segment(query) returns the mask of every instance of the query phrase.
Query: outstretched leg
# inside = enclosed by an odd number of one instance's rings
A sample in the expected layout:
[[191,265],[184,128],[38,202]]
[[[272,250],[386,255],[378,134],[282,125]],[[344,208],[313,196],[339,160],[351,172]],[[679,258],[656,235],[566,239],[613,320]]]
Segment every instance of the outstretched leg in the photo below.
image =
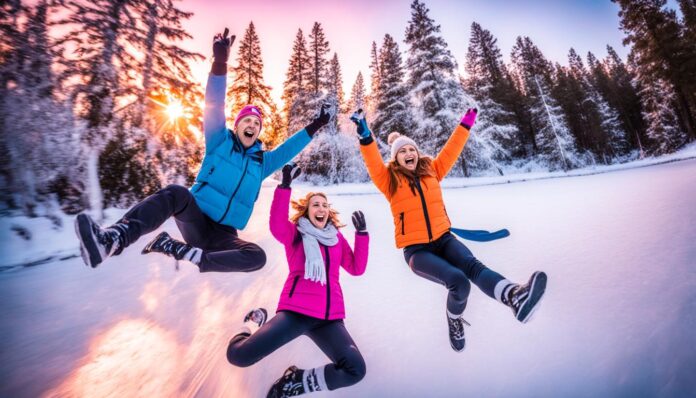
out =
[[217,271],[218,272],[250,272],[258,270],[264,266],[266,262],[266,255],[262,248],[254,243],[245,241],[236,236],[236,235],[226,235],[223,239],[221,236],[215,247],[209,250],[203,250],[200,263],[199,265],[201,272]]
[[125,224],[127,232],[124,238],[124,248],[136,241],[139,237],[155,230],[169,218],[174,216],[178,219],[186,219],[190,226],[204,231],[207,226],[206,217],[198,207],[192,194],[187,188],[177,185],[169,185],[137,204],[127,212],[117,224]]
[[480,262],[464,244],[450,234],[446,234],[443,238],[442,254],[445,259],[459,269],[466,275],[468,279],[481,289],[485,294],[500,301],[502,292],[506,286],[512,284],[497,272],[493,271]]
[[464,272],[471,281],[475,284],[486,294],[511,308],[515,316],[520,322],[525,323],[529,320],[538,307],[545,292],[547,277],[545,273],[538,271],[532,274],[527,284],[521,285],[513,283],[496,272],[489,269],[478,260],[465,245],[450,234],[443,247],[443,254],[445,258]]
[[306,333],[329,358],[334,363],[319,367],[311,370],[314,374],[319,385],[324,384],[328,390],[333,390],[353,385],[362,380],[366,374],[366,364],[357,346],[345,327],[343,320],[337,320],[315,328]]
[[186,217],[199,228],[204,228],[207,222],[205,217],[196,204],[192,194],[184,187],[176,185],[170,185],[141,201],[132,208],[116,224],[104,229],[99,226],[86,214],[79,214],[76,219],[75,226],[77,235],[80,240],[83,258],[86,264],[92,267],[96,267],[108,257],[113,255],[117,255],[141,236],[154,230],[170,217],[174,215]]

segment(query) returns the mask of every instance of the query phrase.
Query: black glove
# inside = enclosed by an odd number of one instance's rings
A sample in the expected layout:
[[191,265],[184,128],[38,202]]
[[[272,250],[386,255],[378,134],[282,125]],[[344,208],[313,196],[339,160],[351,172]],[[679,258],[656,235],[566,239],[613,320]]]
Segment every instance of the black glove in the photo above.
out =
[[230,49],[236,37],[235,35],[229,36],[229,29],[225,28],[223,35],[217,33],[214,38],[213,49],[213,64],[211,68],[211,73],[215,75],[225,75],[227,71],[227,63],[230,53]]
[[366,223],[365,218],[363,212],[358,210],[358,211],[353,212],[352,217],[352,221],[355,228],[357,232],[362,233],[366,232]]
[[284,188],[290,188],[291,182],[301,174],[301,169],[296,163],[290,163],[285,165],[282,169],[282,181],[279,187]]
[[321,106],[319,115],[308,125],[304,128],[310,136],[313,136],[318,130],[324,126],[330,121],[331,117],[331,104],[325,103]]

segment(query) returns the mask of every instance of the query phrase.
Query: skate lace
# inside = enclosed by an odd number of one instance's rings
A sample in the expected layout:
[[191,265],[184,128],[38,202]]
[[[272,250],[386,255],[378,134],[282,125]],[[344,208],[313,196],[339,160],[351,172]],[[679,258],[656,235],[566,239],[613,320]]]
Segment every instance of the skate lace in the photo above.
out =
[[161,242],[161,247],[164,252],[173,254],[176,259],[182,259],[188,248],[187,245],[179,242],[173,241],[175,240],[169,238],[165,238],[163,242]]
[[519,310],[520,305],[526,300],[529,294],[529,285],[525,285],[520,287],[513,291],[511,295],[510,304],[515,311]]
[[115,243],[118,239],[118,232],[109,230],[109,229],[104,230],[97,225],[93,223],[92,228],[95,236],[96,236],[98,243],[104,246],[105,250],[108,255],[112,255],[115,251],[117,249],[117,245]]
[[304,389],[301,377],[295,373],[302,372],[298,369],[296,369],[292,371],[286,371],[286,374],[284,376],[284,381],[282,387],[282,392],[284,397],[298,396],[304,393]]
[[460,317],[454,319],[448,317],[449,331],[451,336],[458,340],[465,338],[464,325],[471,326],[467,321]]

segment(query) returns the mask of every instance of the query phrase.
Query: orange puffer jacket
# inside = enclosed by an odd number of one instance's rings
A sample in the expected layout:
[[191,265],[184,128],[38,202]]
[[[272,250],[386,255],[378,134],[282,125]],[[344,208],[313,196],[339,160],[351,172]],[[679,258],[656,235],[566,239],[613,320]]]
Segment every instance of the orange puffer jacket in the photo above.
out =
[[389,172],[387,167],[384,163],[374,140],[365,145],[361,145],[360,149],[372,181],[385,196],[390,203],[395,228],[394,233],[397,248],[403,248],[410,245],[430,242],[439,238],[450,229],[451,224],[445,209],[440,182],[449,172],[460,155],[469,136],[469,130],[459,124],[433,162],[436,177],[427,176],[417,180],[415,194],[411,189],[405,176],[399,176],[399,184],[395,194],[391,195],[389,191]]

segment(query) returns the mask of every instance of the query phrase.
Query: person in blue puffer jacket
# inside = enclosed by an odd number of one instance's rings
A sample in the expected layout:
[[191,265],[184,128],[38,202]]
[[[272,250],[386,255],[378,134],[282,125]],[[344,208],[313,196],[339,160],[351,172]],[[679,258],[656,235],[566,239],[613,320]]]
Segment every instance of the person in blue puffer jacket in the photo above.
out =
[[194,185],[190,189],[177,185],[170,185],[145,199],[127,212],[118,222],[107,228],[102,228],[86,214],[79,214],[75,221],[76,232],[81,245],[81,253],[85,264],[94,268],[109,257],[119,254],[141,236],[155,230],[170,217],[174,217],[185,242],[181,242],[162,232],[146,245],[141,253],[160,252],[180,260],[187,260],[199,266],[201,272],[213,271],[248,272],[260,269],[266,262],[265,252],[256,244],[242,240],[237,235],[237,231],[246,227],[264,179],[290,161],[310,142],[314,134],[330,120],[330,106],[322,105],[317,118],[303,129],[294,134],[274,150],[264,152],[258,139],[262,126],[262,113],[256,106],[246,105],[236,117],[233,131],[226,127],[224,108],[226,88],[227,62],[235,36],[230,36],[227,27],[223,34],[216,34],[213,45],[213,63],[206,87],[204,116],[205,156]]

